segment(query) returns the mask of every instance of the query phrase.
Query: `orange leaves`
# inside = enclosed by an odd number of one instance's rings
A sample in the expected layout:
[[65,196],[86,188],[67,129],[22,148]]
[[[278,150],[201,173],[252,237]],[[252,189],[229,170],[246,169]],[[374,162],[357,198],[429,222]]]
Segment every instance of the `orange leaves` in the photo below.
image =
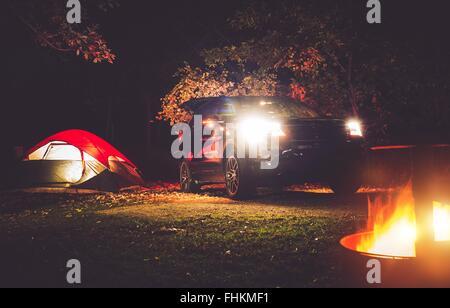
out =
[[290,96],[291,98],[304,102],[306,98],[306,94],[307,94],[305,87],[296,82],[295,82],[290,85],[290,91],[291,89]]
[[291,47],[288,51],[286,60],[283,66],[291,70],[296,74],[300,76],[309,75],[314,75],[318,74],[321,68],[325,64],[325,60],[317,49],[313,48],[308,48],[305,50],[300,51],[295,48]]
[[229,96],[274,96],[276,93],[277,84],[278,84],[275,76],[271,75],[265,77],[261,77],[253,75],[249,75],[244,77],[242,81],[235,86],[234,90],[230,91]]
[[193,68],[187,64],[183,68],[179,69],[177,76],[181,78],[178,84],[161,100],[163,101],[162,110],[158,115],[158,119],[167,121],[172,124],[185,121],[189,119],[189,114],[180,106],[185,102],[189,101],[190,99],[203,97],[224,95],[231,84],[226,81],[226,74],[219,75],[203,71],[199,68]]
[[162,110],[157,117],[158,119],[167,121],[172,124],[189,120],[190,115],[181,107],[182,104],[192,99],[196,98],[216,96],[222,96],[227,94],[229,88],[233,86],[233,84],[227,80],[227,73],[218,74],[211,72],[203,71],[199,68],[193,68],[187,64],[177,72],[177,76],[181,78],[178,84],[161,100],[163,101]]
[[44,31],[38,34],[38,41],[41,46],[51,48],[61,52],[73,52],[78,56],[82,56],[84,60],[96,63],[107,62],[111,64],[115,61],[116,56],[108,46],[106,42],[100,34],[90,28],[85,32],[74,31],[68,24],[64,23],[59,25],[57,30],[51,33]]
[[230,96],[250,95],[255,96],[274,96],[277,84],[275,76],[259,77],[253,74],[246,75],[240,82],[235,82],[230,80],[228,71],[224,70],[219,72],[210,70],[203,70],[200,68],[193,68],[187,64],[180,69],[177,75],[181,80],[175,86],[162,100],[162,109],[157,118],[172,123],[185,122],[189,120],[191,115],[182,108],[182,104],[192,99],[207,97]]
[[107,63],[113,64],[116,58],[116,56],[108,47],[106,42],[100,34],[96,31],[96,27],[89,27],[85,33],[78,32],[72,31],[66,35],[66,43],[71,49],[75,51],[77,56],[83,55],[84,60],[88,61],[92,61],[94,63],[109,62]]
[[[34,1],[25,1],[22,3],[29,12],[26,16],[19,16],[20,19],[36,36],[37,43],[44,47],[50,48],[59,52],[72,52],[78,56],[80,56],[85,60],[94,63],[100,63],[105,62],[110,63],[114,63],[116,56],[108,46],[106,41],[98,31],[98,26],[94,25],[89,26],[84,20],[82,25],[70,25],[65,18],[65,7],[60,5],[59,0],[50,0],[43,4],[38,6],[34,6]],[[110,7],[115,0],[111,0],[108,2]]]

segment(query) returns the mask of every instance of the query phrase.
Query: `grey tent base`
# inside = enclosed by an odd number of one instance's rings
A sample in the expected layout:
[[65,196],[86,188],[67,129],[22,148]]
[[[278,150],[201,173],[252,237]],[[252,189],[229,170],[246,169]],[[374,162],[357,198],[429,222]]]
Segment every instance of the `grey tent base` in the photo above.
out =
[[65,177],[65,171],[82,163],[78,161],[28,161],[22,162],[18,169],[18,176],[19,180],[16,186],[21,188],[42,187],[50,187],[95,190],[103,192],[118,192],[122,188],[144,184],[141,182],[138,183],[132,179],[134,178],[122,176],[109,170],[104,168],[101,164],[95,163],[90,163],[86,165],[85,173],[79,183],[70,183]]
[[79,185],[67,183],[68,184],[60,183],[24,183],[22,180],[17,186],[20,188],[62,188],[77,189],[93,191],[106,192],[119,192],[123,188],[134,186],[132,183],[125,183],[121,181],[120,177],[115,174],[108,171],[104,171],[104,172],[89,180]]
[[73,185],[74,188],[95,190],[107,192],[118,192],[121,188],[128,187],[133,185],[133,183],[127,183],[118,175],[107,170],[89,180],[79,185]]

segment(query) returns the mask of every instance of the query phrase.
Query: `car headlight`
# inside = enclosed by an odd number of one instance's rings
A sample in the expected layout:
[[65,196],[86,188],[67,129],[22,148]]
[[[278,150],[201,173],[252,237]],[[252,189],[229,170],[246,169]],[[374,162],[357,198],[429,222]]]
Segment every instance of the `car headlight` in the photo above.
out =
[[263,141],[270,136],[277,137],[281,137],[286,135],[283,131],[279,122],[269,120],[261,118],[246,118],[240,122],[239,129],[239,134],[242,134],[247,142],[256,143]]
[[351,137],[363,137],[363,131],[361,122],[357,120],[348,120],[346,124],[347,129]]

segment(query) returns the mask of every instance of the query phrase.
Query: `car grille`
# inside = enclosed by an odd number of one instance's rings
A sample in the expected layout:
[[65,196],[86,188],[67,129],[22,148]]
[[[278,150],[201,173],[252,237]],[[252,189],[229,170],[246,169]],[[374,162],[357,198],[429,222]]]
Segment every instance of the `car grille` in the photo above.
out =
[[310,141],[314,142],[331,141],[341,141],[346,139],[347,135],[344,123],[336,121],[324,121],[322,122],[318,121],[316,122],[310,122],[294,124],[287,125],[285,129],[288,137],[290,141]]

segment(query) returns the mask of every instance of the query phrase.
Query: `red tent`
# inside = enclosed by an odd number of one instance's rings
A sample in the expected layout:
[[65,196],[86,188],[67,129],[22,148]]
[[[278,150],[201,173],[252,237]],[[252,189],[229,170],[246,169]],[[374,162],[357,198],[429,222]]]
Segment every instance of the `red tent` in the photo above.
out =
[[75,187],[112,191],[128,186],[142,185],[143,181],[140,173],[136,166],[124,155],[106,141],[91,133],[80,130],[69,130],[54,135],[47,138],[28,151],[22,163],[23,184],[35,186],[52,186]]

